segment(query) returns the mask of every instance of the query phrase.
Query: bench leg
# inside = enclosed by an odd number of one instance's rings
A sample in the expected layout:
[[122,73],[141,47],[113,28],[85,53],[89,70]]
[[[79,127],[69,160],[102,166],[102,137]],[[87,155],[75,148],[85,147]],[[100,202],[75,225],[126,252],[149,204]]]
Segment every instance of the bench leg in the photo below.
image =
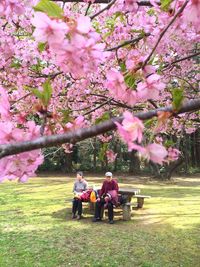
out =
[[123,214],[123,220],[127,221],[130,220],[131,220],[131,206],[130,205],[126,205],[126,204],[122,206]]
[[95,203],[93,202],[88,202],[88,208],[90,211],[94,211],[95,209]]
[[137,198],[137,208],[142,208],[144,203],[144,198]]

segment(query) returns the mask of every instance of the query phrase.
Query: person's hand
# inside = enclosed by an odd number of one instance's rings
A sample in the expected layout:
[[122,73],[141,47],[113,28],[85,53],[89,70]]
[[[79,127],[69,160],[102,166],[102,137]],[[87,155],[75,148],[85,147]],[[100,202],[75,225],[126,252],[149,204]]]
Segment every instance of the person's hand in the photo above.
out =
[[109,197],[107,195],[104,199],[106,202],[109,201]]
[[99,196],[96,200],[98,203],[100,200]]

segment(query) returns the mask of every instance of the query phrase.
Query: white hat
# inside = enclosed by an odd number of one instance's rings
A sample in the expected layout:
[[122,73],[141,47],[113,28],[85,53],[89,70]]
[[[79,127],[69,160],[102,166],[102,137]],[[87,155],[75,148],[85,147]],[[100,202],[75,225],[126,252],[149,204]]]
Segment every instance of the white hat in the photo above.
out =
[[107,177],[112,177],[112,173],[110,172],[106,172],[105,175]]

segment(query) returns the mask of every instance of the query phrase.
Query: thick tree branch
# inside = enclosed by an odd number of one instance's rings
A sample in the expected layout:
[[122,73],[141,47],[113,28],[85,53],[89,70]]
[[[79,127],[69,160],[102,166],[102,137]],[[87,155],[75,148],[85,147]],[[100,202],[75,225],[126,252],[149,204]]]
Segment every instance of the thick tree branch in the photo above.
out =
[[[22,152],[29,151],[36,149],[58,145],[65,143],[71,143],[73,144],[82,140],[102,134],[108,131],[113,130],[116,128],[115,122],[122,122],[123,118],[122,116],[104,122],[100,124],[92,126],[88,128],[79,129],[72,132],[67,133],[59,135],[46,136],[40,137],[34,140],[22,142],[11,144],[6,144],[0,145],[0,158],[10,155],[18,154]],[[172,106],[151,110],[147,112],[144,112],[133,114],[142,120],[152,119],[150,118],[157,116],[158,111],[163,111],[172,112],[174,115],[182,113],[200,110],[200,99],[192,100],[183,105],[179,111],[175,113]]]

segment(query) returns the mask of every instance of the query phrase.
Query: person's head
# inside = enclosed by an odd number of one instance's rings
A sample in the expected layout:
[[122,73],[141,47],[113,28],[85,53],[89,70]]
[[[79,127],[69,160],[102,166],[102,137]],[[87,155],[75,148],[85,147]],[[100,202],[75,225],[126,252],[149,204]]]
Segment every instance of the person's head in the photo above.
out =
[[110,172],[106,172],[105,174],[105,178],[107,181],[111,181],[112,179],[112,173]]
[[78,173],[77,171],[77,178],[80,182],[83,178],[83,172],[79,171]]

